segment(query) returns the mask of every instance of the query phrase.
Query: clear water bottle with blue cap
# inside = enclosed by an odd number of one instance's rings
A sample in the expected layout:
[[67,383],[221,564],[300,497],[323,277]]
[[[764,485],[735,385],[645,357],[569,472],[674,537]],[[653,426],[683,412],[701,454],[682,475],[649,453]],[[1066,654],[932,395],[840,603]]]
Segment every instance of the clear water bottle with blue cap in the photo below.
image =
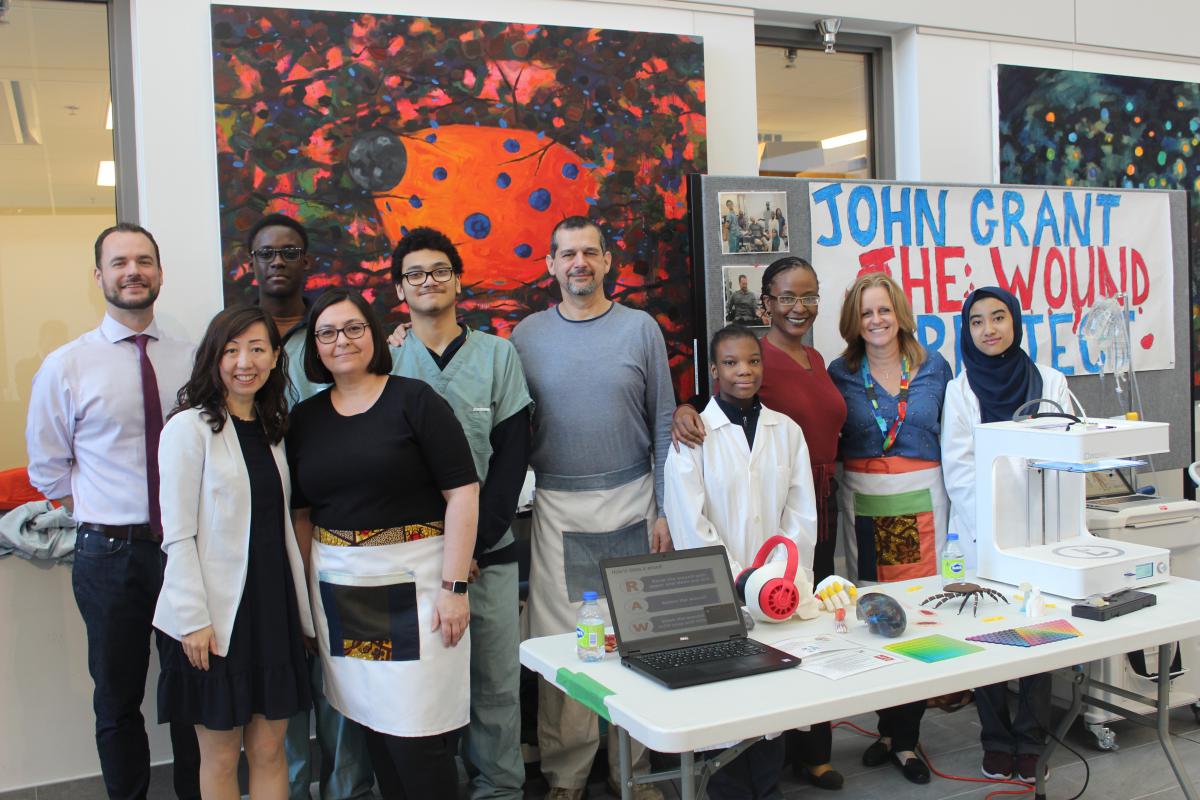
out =
[[580,661],[595,662],[603,659],[605,652],[605,623],[597,601],[598,596],[595,591],[583,591],[583,601],[577,614],[577,655]]
[[959,537],[957,533],[947,533],[947,538],[940,558],[941,580],[943,588],[949,583],[963,582],[965,578],[965,557],[959,545]]

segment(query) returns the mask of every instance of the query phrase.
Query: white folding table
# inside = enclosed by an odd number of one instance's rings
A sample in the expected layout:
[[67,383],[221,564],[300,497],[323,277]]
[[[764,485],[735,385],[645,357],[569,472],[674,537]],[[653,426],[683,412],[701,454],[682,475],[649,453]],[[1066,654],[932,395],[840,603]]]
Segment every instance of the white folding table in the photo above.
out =
[[[655,779],[680,778],[682,800],[695,797],[695,752],[735,740],[750,740],[772,733],[1048,671],[1074,667],[1109,656],[1159,646],[1159,664],[1170,664],[1174,642],[1200,634],[1200,582],[1176,578],[1148,590],[1157,596],[1157,605],[1102,623],[1070,616],[1070,600],[1046,596],[1051,606],[1041,620],[1068,619],[1083,636],[1028,648],[986,644],[983,651],[932,663],[909,660],[836,681],[793,669],[671,691],[621,665],[616,652],[593,664],[576,658],[574,633],[526,640],[519,649],[521,662],[570,695],[588,700],[578,689],[581,684],[601,687],[609,693],[601,701],[611,723],[619,728],[621,746],[622,800],[630,800],[633,782],[629,754],[629,736],[659,752],[682,754],[680,771],[660,774]],[[941,590],[937,577],[862,588],[890,594],[909,610],[909,627],[901,637],[889,640],[870,632],[850,614],[848,639],[869,649],[936,633],[963,640],[968,635],[1031,624],[1015,607],[981,596],[977,616],[972,616],[972,603],[957,615],[958,601],[941,606],[936,617],[912,613],[926,597]],[[1153,708],[1158,739],[1187,799],[1199,798],[1169,738],[1169,682],[1161,681],[1157,698],[1145,698]],[[751,636],[768,644],[832,631],[832,615],[823,613],[817,620],[757,626]],[[1088,698],[1089,674],[1084,668],[1075,671],[1075,700],[1056,732],[1060,739]],[[1011,597],[1012,587],[982,583],[993,587]],[[913,623],[932,620],[939,624],[926,626]],[[1039,776],[1037,795],[1044,794]],[[1042,763],[1055,745],[1051,741]],[[984,622],[1000,615],[1004,620]]]

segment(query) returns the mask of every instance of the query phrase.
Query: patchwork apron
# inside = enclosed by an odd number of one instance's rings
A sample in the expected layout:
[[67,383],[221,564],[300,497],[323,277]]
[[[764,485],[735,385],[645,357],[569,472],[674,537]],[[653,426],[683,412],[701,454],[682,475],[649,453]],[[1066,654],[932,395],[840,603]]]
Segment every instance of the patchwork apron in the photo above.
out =
[[315,625],[324,674],[325,693],[331,705],[347,717],[375,731],[401,737],[423,737],[461,728],[468,723],[470,642],[469,629],[455,648],[443,646],[441,630],[430,630],[441,579],[444,542],[440,523],[366,531],[333,531],[315,527],[310,580]]
[[[527,605],[528,634],[533,637],[564,633],[575,630],[577,612],[584,591],[594,591],[603,598],[604,589],[598,564],[604,558],[648,553],[650,532],[657,515],[653,471],[613,488],[582,490],[547,489],[557,483],[539,476],[533,501],[530,589]],[[599,604],[607,625],[611,624],[607,604],[601,600]]]
[[871,458],[847,459],[843,462],[839,500],[839,523],[846,550],[847,576],[853,582],[889,582],[936,575],[940,549],[945,542],[949,505],[939,462],[896,456]]

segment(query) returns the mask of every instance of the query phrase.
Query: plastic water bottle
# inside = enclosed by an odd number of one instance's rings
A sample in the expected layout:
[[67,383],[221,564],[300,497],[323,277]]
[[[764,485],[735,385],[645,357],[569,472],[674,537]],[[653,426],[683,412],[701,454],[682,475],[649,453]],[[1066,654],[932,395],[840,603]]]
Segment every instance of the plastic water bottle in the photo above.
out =
[[605,653],[605,638],[604,621],[597,600],[598,594],[594,591],[584,591],[583,602],[578,611],[576,632],[577,642],[577,655],[580,660],[586,662],[602,661]]
[[943,587],[950,583],[961,582],[965,580],[965,558],[958,542],[958,534],[952,532],[947,534],[947,539],[942,552],[940,561],[941,573],[941,579]]

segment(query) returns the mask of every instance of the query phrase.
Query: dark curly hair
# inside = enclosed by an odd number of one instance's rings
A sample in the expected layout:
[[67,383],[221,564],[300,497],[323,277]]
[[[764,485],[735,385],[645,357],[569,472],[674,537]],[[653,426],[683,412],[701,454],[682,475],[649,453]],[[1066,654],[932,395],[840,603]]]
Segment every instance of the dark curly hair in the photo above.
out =
[[287,358],[277,326],[269,314],[257,306],[234,306],[219,312],[210,322],[197,351],[191,377],[177,393],[176,405],[169,416],[190,408],[202,409],[201,415],[209,424],[214,432],[221,432],[228,416],[225,398],[226,390],[220,374],[220,367],[226,344],[257,322],[265,324],[270,345],[277,354],[277,361],[263,386],[255,395],[255,409],[271,444],[280,442],[286,433],[288,416],[287,395],[290,383],[287,370]]
[[436,229],[429,227],[419,227],[410,231],[402,238],[392,254],[390,274],[394,283],[400,283],[403,278],[403,259],[411,253],[423,250],[431,250],[440,252],[446,255],[455,274],[461,276],[463,272],[463,262],[457,249],[448,236]]

